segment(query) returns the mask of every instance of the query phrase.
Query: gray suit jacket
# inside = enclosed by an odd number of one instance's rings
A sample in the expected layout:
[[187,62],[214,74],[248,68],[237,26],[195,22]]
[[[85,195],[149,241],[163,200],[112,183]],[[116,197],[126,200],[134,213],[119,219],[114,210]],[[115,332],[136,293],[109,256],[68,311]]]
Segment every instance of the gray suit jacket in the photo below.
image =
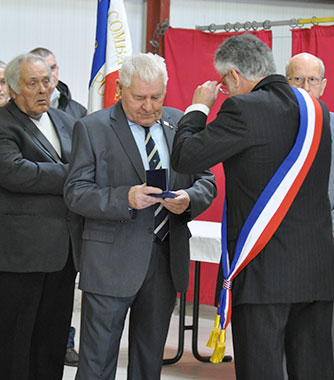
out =
[[14,102],[11,102],[0,110],[0,244],[1,248],[0,263],[0,271],[15,272],[51,272],[58,271],[64,267],[70,250],[69,246],[71,240],[75,266],[78,266],[78,259],[80,251],[80,238],[82,231],[82,218],[68,210],[63,199],[63,187],[68,168],[68,162],[71,146],[71,137],[73,122],[64,112],[50,108],[48,112],[57,133],[61,145],[62,157],[59,157],[49,142],[34,124],[29,117],[18,109]]
[[[134,295],[138,290],[143,282],[149,265],[152,248],[152,237],[154,218],[154,206],[141,210],[129,210],[128,195],[130,187],[145,183],[145,170],[137,146],[127,122],[120,101],[115,106],[92,114],[78,121],[75,125],[73,136],[73,146],[69,174],[64,190],[65,198],[69,208],[85,217],[85,224],[83,236],[83,248],[80,269],[80,285],[83,290],[99,294],[124,297]],[[211,203],[216,194],[214,177],[209,171],[194,175],[179,174],[171,170],[170,175],[170,190],[185,189],[191,198],[191,211],[178,215],[170,214],[170,260],[172,277],[177,290],[183,292],[187,290],[189,273],[189,240],[190,234],[186,223],[204,211]],[[180,111],[169,108],[163,108],[162,123],[168,147],[171,150],[177,122],[182,115]]]

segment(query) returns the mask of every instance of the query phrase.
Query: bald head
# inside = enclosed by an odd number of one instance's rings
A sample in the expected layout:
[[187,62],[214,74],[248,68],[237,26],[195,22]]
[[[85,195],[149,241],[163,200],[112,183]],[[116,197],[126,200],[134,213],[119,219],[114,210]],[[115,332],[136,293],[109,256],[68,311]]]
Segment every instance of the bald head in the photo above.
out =
[[301,53],[292,57],[289,62],[286,68],[286,76],[290,85],[294,87],[304,88],[305,90],[318,99],[322,95],[325,89],[327,81],[324,77],[325,68],[323,62],[317,57],[311,54],[307,53]]

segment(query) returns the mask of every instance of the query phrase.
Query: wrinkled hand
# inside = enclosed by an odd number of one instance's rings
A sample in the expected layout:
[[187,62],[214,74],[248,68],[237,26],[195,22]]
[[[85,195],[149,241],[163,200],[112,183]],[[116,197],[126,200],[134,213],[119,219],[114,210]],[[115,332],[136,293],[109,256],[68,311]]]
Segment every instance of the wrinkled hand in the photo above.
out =
[[134,209],[138,209],[138,210],[146,208],[152,205],[160,202],[160,199],[148,195],[151,193],[158,193],[156,194],[162,193],[162,190],[158,188],[149,186],[145,186],[147,185],[145,184],[141,185],[137,185],[130,188],[128,195],[129,206]]
[[174,193],[177,195],[175,198],[167,198],[160,200],[161,204],[167,209],[171,212],[175,214],[182,214],[189,206],[190,202],[190,198],[187,192],[183,190],[179,190]]
[[193,96],[193,104],[197,104],[198,103],[206,105],[209,108],[211,108],[216,100],[218,95],[219,90],[221,86],[221,84],[216,81],[208,81],[197,87]]

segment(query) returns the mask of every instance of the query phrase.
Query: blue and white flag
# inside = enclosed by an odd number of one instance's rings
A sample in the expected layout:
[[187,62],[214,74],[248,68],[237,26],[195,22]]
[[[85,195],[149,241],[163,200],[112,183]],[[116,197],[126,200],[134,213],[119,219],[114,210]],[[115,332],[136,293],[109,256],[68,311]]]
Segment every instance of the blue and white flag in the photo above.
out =
[[89,86],[88,112],[90,113],[110,106],[118,101],[118,97],[115,84],[115,81],[118,77],[118,73],[125,56],[132,55],[132,47],[125,9],[123,0],[98,0],[97,23],[95,49]]

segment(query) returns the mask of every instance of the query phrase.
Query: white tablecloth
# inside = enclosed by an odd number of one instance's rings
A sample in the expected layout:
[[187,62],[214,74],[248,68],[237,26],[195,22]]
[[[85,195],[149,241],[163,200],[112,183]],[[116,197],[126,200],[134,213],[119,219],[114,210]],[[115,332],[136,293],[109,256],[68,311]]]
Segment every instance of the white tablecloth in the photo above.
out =
[[190,252],[191,260],[196,261],[208,262],[213,263],[219,263],[221,255],[221,223],[213,222],[201,221],[197,221],[195,220],[188,223],[188,226],[191,232],[192,236],[190,240]]

